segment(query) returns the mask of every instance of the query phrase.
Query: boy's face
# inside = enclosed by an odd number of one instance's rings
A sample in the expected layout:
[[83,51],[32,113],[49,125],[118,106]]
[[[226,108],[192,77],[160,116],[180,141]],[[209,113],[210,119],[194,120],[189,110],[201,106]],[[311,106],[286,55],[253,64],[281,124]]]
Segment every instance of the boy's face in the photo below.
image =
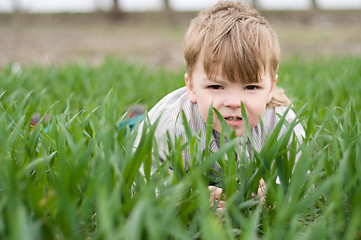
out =
[[[185,74],[185,80],[189,98],[193,103],[197,103],[198,109],[203,120],[206,122],[209,108],[213,101],[213,107],[219,111],[231,128],[235,130],[237,136],[241,136],[245,131],[244,123],[242,118],[241,109],[241,102],[243,102],[248,118],[251,129],[259,123],[259,117],[263,117],[267,103],[272,99],[272,93],[277,81],[277,77],[272,80],[269,74],[263,75],[260,82],[248,84],[244,84],[237,82],[231,82],[222,75],[221,69],[221,65],[218,66],[218,73],[214,79],[209,79],[203,68],[202,59],[199,57],[192,74],[192,79],[188,79],[188,74]],[[221,132],[221,125],[218,118],[214,112],[213,117],[213,127],[216,131]]]

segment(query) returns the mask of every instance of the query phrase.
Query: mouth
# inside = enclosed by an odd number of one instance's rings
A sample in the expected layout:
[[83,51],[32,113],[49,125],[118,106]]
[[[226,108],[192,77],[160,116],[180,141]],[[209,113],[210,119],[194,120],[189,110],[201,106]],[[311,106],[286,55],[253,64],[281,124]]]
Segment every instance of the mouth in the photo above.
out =
[[232,116],[234,117],[225,117],[225,120],[230,121],[240,121],[243,119],[240,117],[236,117]]

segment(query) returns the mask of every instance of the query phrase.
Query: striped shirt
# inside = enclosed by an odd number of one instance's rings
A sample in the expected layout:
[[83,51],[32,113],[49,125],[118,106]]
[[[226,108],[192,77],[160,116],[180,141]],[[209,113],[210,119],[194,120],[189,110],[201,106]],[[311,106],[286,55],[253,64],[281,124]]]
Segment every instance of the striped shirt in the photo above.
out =
[[[168,132],[173,142],[176,137],[182,137],[185,142],[186,140],[186,136],[181,113],[184,112],[190,127],[194,132],[201,134],[201,146],[205,149],[205,144],[206,124],[201,117],[196,103],[192,103],[189,98],[185,86],[172,92],[167,95],[162,99],[149,111],[148,116],[151,124],[153,124],[159,117],[160,119],[155,132],[155,137],[158,147],[158,152],[161,163],[165,160],[168,153],[167,134]],[[277,114],[283,116],[288,107],[283,106],[278,106],[280,107],[266,108],[265,112],[262,118],[263,126],[259,123],[253,128],[251,130],[254,145],[253,146],[256,151],[260,152],[267,136],[269,136],[279,121]],[[214,130],[213,131],[209,147],[212,152],[216,152],[219,148],[220,134]],[[238,138],[241,146],[241,147],[246,143],[246,153],[248,157],[252,153],[251,142],[247,136],[244,134]],[[301,125],[297,124],[293,130],[297,138],[299,143],[301,143],[304,136],[304,131]],[[290,109],[285,117],[288,122],[292,122],[296,118],[295,113]],[[182,152],[185,168],[187,163],[189,160],[189,150],[187,149]],[[142,124],[139,127],[136,145],[139,143],[141,134]],[[284,125],[280,134],[282,135],[287,130]],[[220,167],[217,163],[214,169],[219,171]]]

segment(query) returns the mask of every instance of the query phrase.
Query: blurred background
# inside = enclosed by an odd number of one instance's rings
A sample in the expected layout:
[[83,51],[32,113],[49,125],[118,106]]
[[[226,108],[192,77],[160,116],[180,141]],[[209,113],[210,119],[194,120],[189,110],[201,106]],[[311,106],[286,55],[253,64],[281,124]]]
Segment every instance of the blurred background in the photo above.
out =
[[[0,69],[11,63],[22,64],[39,64],[43,65],[56,64],[63,64],[67,62],[81,62],[93,64],[98,64],[107,56],[111,56],[132,61],[136,63],[165,68],[178,68],[184,65],[182,41],[190,21],[198,11],[212,6],[217,0],[59,0],[0,0]],[[247,2],[259,10],[269,21],[276,31],[280,40],[283,59],[295,56],[307,58],[349,55],[361,55],[361,0],[299,0],[295,1],[281,0],[248,0]]]

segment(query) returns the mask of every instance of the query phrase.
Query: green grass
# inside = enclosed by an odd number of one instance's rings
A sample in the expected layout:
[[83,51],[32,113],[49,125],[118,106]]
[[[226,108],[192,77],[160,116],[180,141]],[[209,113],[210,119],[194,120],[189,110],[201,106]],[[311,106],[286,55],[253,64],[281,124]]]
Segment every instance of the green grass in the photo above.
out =
[[[223,144],[218,153],[200,152],[197,135],[187,130],[188,142],[184,144],[179,140],[169,145],[170,153],[166,161],[151,178],[148,170],[152,160],[152,148],[156,147],[152,133],[156,126],[147,126],[141,145],[136,151],[132,150],[136,132],[125,135],[126,128],[119,130],[118,125],[123,120],[126,107],[140,101],[150,107],[167,93],[183,85],[183,71],[171,72],[150,69],[108,58],[101,66],[94,67],[72,64],[62,67],[26,67],[17,73],[13,65],[0,71],[0,239],[252,239],[256,238],[279,239],[353,239],[361,237],[361,111],[361,59],[357,57],[344,57],[340,59],[322,59],[307,61],[294,58],[281,63],[279,74],[279,84],[293,100],[295,109],[307,133],[302,149],[302,154],[292,174],[293,164],[297,147],[292,143],[290,149],[286,149],[287,135],[277,141],[276,133],[270,136],[263,150],[250,161],[242,153],[231,133],[224,129],[230,140]],[[207,185],[209,169],[217,160],[222,167],[224,174],[219,173],[220,183],[227,194],[227,209],[223,215],[216,214],[215,209],[210,207]],[[260,178],[264,178],[267,186],[266,207],[249,196],[255,192]],[[36,112],[50,116],[50,123],[40,122],[34,129],[30,125],[30,118]],[[186,174],[182,165],[181,150],[190,147],[191,161],[189,170]],[[143,162],[145,169],[146,180],[136,171]],[[234,150],[240,155],[239,163],[235,163]],[[274,184],[277,176],[281,178],[281,185]],[[173,167],[174,174],[169,176],[168,167]],[[228,161],[223,160],[228,154]]]

